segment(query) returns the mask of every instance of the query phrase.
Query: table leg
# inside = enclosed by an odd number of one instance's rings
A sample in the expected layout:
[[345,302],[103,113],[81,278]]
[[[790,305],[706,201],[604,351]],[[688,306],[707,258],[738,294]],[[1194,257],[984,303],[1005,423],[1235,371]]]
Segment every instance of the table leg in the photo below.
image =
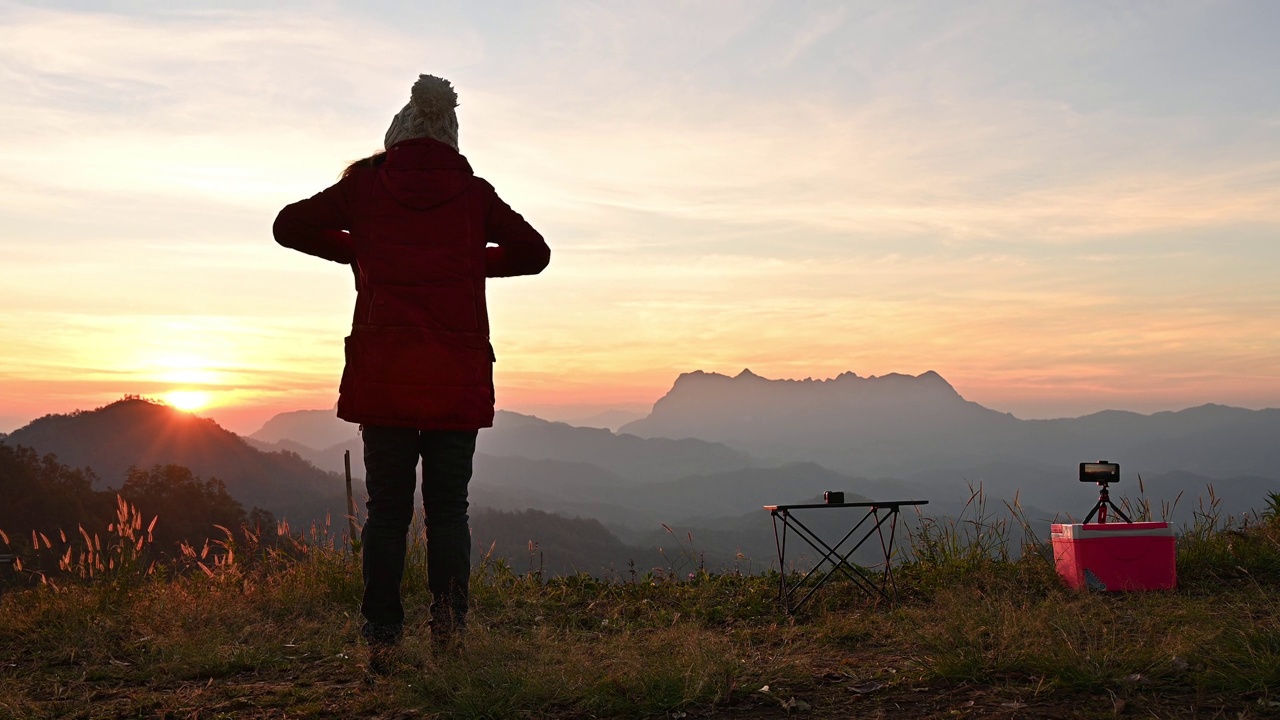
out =
[[[787,576],[785,562],[785,554],[787,527],[787,515],[785,511],[780,512],[775,510],[771,512],[775,537],[775,545],[778,553],[780,582],[779,593],[779,601],[789,614],[790,610],[787,600]],[[778,530],[778,517],[780,513],[783,517],[783,530],[780,537]]]

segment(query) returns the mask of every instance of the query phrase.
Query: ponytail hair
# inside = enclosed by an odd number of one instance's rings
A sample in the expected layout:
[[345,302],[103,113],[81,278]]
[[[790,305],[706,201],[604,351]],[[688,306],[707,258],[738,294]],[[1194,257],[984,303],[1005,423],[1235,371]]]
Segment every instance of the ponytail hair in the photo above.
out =
[[341,174],[342,179],[348,177],[361,167],[375,167],[381,164],[386,158],[386,151],[378,151],[372,155],[355,161],[348,165]]

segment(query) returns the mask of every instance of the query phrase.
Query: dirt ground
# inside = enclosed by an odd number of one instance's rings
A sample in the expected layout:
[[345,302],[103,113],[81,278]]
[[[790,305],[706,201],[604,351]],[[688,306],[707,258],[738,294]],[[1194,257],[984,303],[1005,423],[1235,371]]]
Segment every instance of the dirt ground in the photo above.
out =
[[[195,720],[218,718],[448,718],[411,699],[414,672],[429,672],[430,668],[405,668],[386,678],[369,673],[361,651],[324,658],[301,658],[291,670],[248,671],[219,678],[151,682],[133,672],[125,661],[113,661],[106,666],[88,667],[69,662],[66,666],[38,668],[20,660],[7,662],[0,677],[0,718],[181,718]],[[856,658],[853,667],[866,667],[867,673],[850,672],[850,658],[843,658],[839,669],[818,670],[807,680],[785,686],[735,687],[728,699],[711,706],[688,706],[652,716],[680,720],[744,718],[1009,718],[1226,718],[1239,719],[1280,717],[1280,703],[1246,697],[1231,699],[1197,697],[1192,690],[1149,689],[1137,682],[1122,692],[1102,695],[1074,692],[1013,677],[1004,685],[914,683],[898,677],[892,670],[906,660],[879,652]],[[473,717],[552,718],[610,717],[565,708],[509,707],[503,713],[481,712]],[[27,685],[21,692],[10,692],[13,682]]]

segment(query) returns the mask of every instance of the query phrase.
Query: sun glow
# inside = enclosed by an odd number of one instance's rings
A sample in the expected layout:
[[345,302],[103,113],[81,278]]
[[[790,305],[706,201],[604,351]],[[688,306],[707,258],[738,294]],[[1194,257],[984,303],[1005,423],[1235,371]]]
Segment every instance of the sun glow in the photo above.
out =
[[188,390],[175,390],[164,394],[163,398],[166,403],[175,408],[188,412],[199,410],[210,404],[211,396],[209,392]]
[[175,355],[156,359],[153,363],[159,371],[157,379],[170,383],[179,384],[199,384],[216,383],[219,378],[218,372],[209,368],[209,361],[203,358],[187,355]]

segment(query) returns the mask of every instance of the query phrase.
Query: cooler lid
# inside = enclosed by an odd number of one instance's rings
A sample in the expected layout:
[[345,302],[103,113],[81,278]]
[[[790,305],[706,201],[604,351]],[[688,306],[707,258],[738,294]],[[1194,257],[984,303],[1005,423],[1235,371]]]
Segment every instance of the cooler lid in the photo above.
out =
[[1168,522],[1139,522],[1129,523],[1117,522],[1119,523],[1059,524],[1055,523],[1050,527],[1053,537],[1065,539],[1083,539],[1107,537],[1172,537],[1174,533]]

